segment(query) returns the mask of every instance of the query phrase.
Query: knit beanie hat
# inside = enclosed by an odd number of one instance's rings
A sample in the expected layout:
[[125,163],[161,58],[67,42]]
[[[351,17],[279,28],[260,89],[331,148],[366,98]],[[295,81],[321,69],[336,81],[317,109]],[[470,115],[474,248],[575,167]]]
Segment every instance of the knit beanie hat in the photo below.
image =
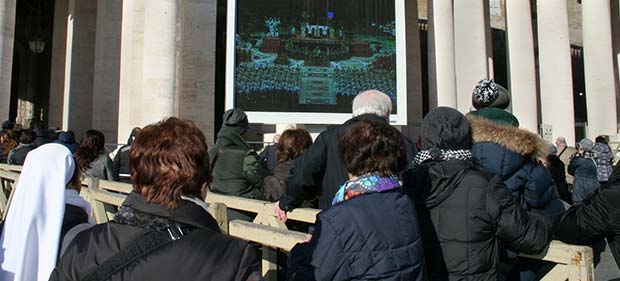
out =
[[248,121],[247,116],[242,109],[241,109],[235,108],[237,109],[230,109],[225,112],[223,116],[223,125],[226,126],[231,127],[242,126],[247,127],[248,125]]
[[468,113],[470,115],[480,117],[497,124],[501,125],[505,125],[515,127],[519,127],[519,122],[517,118],[512,114],[502,109],[489,107],[490,108],[484,108]]
[[470,123],[464,115],[455,109],[447,107],[438,107],[429,112],[422,122],[421,131],[422,150],[428,150],[434,148],[449,150],[453,150],[470,149],[472,145],[472,133]]
[[591,139],[585,138],[581,140],[580,140],[578,144],[578,148],[585,151],[589,151],[593,149],[594,145],[594,144]]
[[472,103],[475,108],[478,109],[489,107],[497,108],[502,109],[506,109],[510,103],[510,95],[508,91],[504,88],[497,84],[492,80],[484,79],[479,81],[478,85],[474,89],[472,97]]
[[1,126],[2,130],[12,130],[14,127],[14,123],[12,121],[8,120],[7,120],[3,122]]

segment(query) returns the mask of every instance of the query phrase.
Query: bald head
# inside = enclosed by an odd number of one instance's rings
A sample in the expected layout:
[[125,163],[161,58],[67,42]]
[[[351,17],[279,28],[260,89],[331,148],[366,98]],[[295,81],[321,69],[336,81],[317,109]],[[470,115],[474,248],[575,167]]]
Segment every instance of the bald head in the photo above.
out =
[[358,94],[353,101],[352,109],[353,117],[359,116],[365,114],[373,114],[384,118],[389,121],[389,116],[391,112],[392,106],[392,102],[389,96],[377,90],[368,90]]
[[560,147],[561,146],[567,146],[566,139],[563,137],[558,137],[555,142],[556,146]]

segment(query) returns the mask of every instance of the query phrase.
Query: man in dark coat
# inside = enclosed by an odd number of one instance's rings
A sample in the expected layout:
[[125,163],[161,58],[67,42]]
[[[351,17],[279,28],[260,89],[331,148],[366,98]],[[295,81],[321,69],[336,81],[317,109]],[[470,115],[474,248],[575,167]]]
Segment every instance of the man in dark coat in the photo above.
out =
[[271,173],[273,173],[275,168],[278,163],[276,152],[279,144],[280,134],[276,134],[273,139],[273,144],[269,145],[263,149],[263,150],[259,155],[259,156],[264,162]]
[[260,264],[254,249],[246,242],[221,234],[217,222],[207,211],[208,206],[204,202],[206,187],[210,182],[210,169],[205,138],[201,131],[192,123],[171,118],[156,124],[145,127],[133,144],[130,156],[132,165],[133,191],[126,199],[113,221],[95,226],[78,234],[66,251],[51,276],[51,280],[85,280],[96,275],[98,280],[260,280]]
[[[349,127],[358,123],[363,120],[369,120],[387,123],[392,109],[391,99],[385,94],[375,90],[371,90],[358,94],[353,101],[353,118],[348,120],[342,125],[330,128],[320,134],[305,154],[296,161],[295,167],[286,182],[286,189],[282,197],[275,207],[276,215],[282,220],[286,220],[286,213],[300,206],[304,199],[312,199],[319,194],[319,208],[324,210],[331,206],[331,201],[339,187],[349,178],[338,156],[338,138]],[[415,153],[415,147],[411,141],[404,137],[408,163],[412,160]]]
[[19,145],[15,148],[9,152],[7,159],[7,163],[13,165],[23,165],[25,161],[26,157],[30,151],[34,150],[36,147],[34,143],[34,139],[36,138],[36,134],[31,130],[27,129],[28,130],[22,130],[19,141]]
[[117,152],[113,160],[112,167],[112,171],[113,175],[117,177],[118,181],[126,183],[131,183],[130,174],[129,156],[131,148],[133,141],[137,136],[142,128],[134,127],[131,132],[126,145],[121,146]]
[[424,119],[422,126],[422,150],[414,160],[416,167],[404,175],[404,181],[411,183],[405,187],[416,203],[422,234],[430,280],[497,280],[498,242],[502,241],[521,252],[533,254],[542,251],[549,241],[549,232],[543,223],[531,217],[516,201],[499,176],[495,176],[477,170],[473,164],[471,151],[472,137],[470,123],[461,113],[452,108],[440,107],[430,112]]
[[607,183],[596,189],[585,199],[572,207],[564,214],[557,219],[553,227],[553,232],[554,238],[569,244],[589,245],[596,244],[605,239],[606,239],[619,269],[620,267],[620,170],[615,170],[609,178]]

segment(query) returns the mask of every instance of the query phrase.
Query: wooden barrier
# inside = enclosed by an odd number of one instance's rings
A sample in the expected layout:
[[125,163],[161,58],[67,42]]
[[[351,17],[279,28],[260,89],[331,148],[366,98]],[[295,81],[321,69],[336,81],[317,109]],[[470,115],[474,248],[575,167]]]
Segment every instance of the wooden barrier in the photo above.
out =
[[[276,280],[277,264],[275,260],[275,248],[289,251],[297,243],[304,241],[306,237],[304,233],[287,230],[285,225],[274,216],[274,203],[224,195],[209,193],[206,198],[209,205],[209,213],[215,217],[224,233],[246,240],[263,244],[263,265],[262,269],[265,280]],[[594,273],[593,255],[591,247],[565,244],[558,241],[552,241],[545,251],[538,255],[520,255],[529,258],[553,262],[557,264],[542,280],[594,281]],[[121,183],[92,179],[88,179],[83,182],[84,188],[81,194],[91,202],[95,219],[99,223],[105,222],[110,219],[114,209],[120,206],[131,189],[131,185]],[[0,165],[0,180],[4,192],[14,189],[19,176],[16,166]],[[319,210],[311,209],[297,209],[287,214],[289,219],[313,224]],[[253,222],[248,222],[235,220],[227,222],[227,208],[258,214]],[[0,194],[0,210],[5,214],[10,202],[11,195],[4,205]],[[5,184],[10,187],[6,189]]]

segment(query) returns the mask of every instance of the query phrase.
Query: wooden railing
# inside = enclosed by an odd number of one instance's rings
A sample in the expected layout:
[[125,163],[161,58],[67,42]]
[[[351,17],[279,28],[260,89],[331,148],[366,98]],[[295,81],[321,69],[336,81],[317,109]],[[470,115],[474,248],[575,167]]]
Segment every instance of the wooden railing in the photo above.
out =
[[[209,193],[206,200],[209,205],[209,211],[218,222],[222,231],[232,236],[264,245],[262,259],[262,269],[265,280],[276,280],[277,274],[276,249],[288,251],[297,243],[304,241],[306,234],[304,233],[287,230],[285,224],[280,222],[274,215],[274,203],[217,194]],[[552,241],[542,254],[536,255],[520,255],[524,257],[553,262],[557,265],[540,280],[575,280],[590,281],[594,280],[594,270],[592,248],[585,246],[570,245],[557,241]],[[92,179],[88,179],[83,182],[82,195],[90,201],[93,208],[93,215],[97,223],[104,223],[111,219],[116,208],[120,206],[131,189],[131,185],[122,183]],[[19,176],[17,167],[0,164],[0,181],[5,194],[11,194]],[[313,223],[319,210],[313,209],[297,209],[287,214],[290,220]],[[252,222],[236,220],[227,222],[227,209],[231,209],[255,213],[257,218]],[[10,200],[10,196],[4,201],[0,194],[0,209],[4,217]]]

